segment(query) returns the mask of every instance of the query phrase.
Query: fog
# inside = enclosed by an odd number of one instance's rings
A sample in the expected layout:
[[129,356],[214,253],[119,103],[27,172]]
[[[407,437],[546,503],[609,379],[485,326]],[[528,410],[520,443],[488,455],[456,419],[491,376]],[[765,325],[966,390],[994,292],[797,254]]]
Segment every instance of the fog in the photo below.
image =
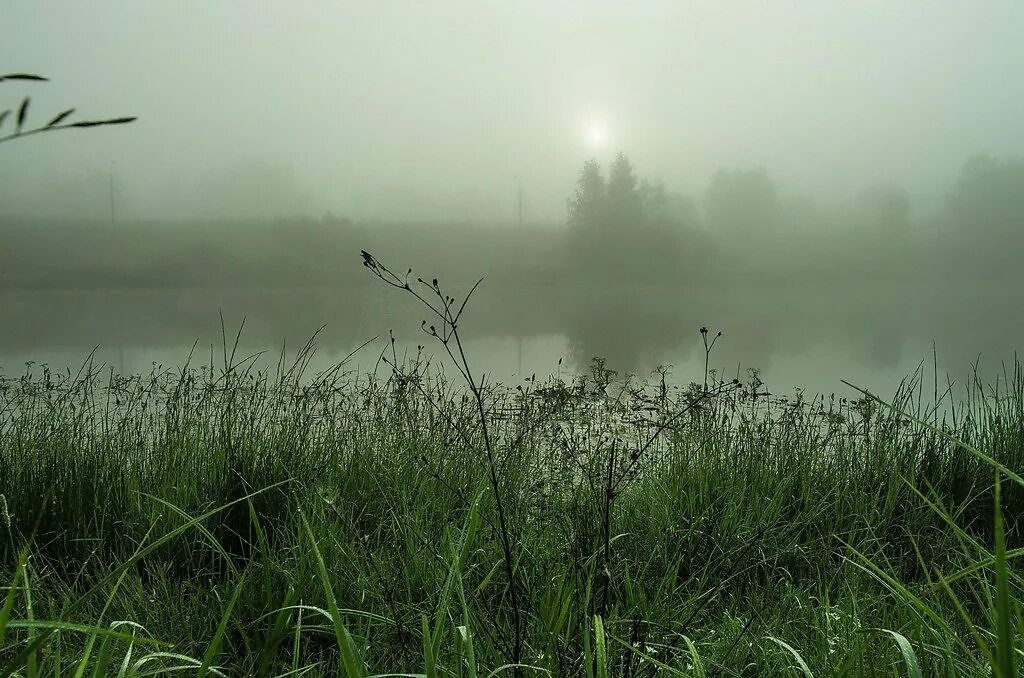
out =
[[[71,106],[83,117],[139,116],[132,124],[56,132],[0,144],[0,363],[9,374],[27,360],[72,364],[100,345],[100,357],[128,370],[181,360],[193,342],[220,343],[221,313],[232,333],[244,319],[246,349],[272,349],[319,334],[324,361],[343,356],[364,341],[393,330],[404,348],[430,343],[416,331],[424,313],[380,285],[360,267],[360,249],[462,293],[484,276],[464,326],[482,366],[503,377],[585,368],[592,356],[605,356],[617,370],[644,372],[666,362],[698,381],[705,361],[700,326],[724,333],[710,362],[727,374],[758,368],[784,388],[837,389],[842,377],[888,389],[935,350],[949,371],[962,375],[975,359],[996,367],[1024,344],[1019,253],[1024,245],[1024,80],[1020,76],[1024,6],[1014,2],[648,3],[344,2],[261,4],[222,2],[44,4],[17,0],[0,8],[0,73],[40,73],[50,82],[0,82],[0,112],[31,96],[29,118],[39,125]],[[365,350],[371,366],[380,342]]]

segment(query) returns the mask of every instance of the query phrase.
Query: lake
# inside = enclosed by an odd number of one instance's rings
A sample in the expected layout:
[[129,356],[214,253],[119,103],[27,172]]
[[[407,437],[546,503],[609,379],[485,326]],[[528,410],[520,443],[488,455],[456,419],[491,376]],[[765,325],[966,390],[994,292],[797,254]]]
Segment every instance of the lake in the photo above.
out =
[[[1016,286],[981,281],[923,285],[778,283],[720,285],[555,287],[548,284],[488,285],[486,280],[470,303],[461,327],[472,366],[498,381],[512,381],[532,375],[573,374],[586,369],[592,356],[604,356],[613,369],[643,375],[661,364],[672,364],[674,379],[685,382],[703,380],[705,353],[699,327],[724,332],[711,352],[708,365],[728,377],[745,378],[752,367],[775,393],[801,387],[810,392],[853,394],[840,380],[845,379],[887,395],[904,377],[924,362],[930,379],[934,343],[941,377],[966,378],[979,358],[983,374],[993,376],[1024,342],[1024,315]],[[194,343],[193,363],[222,360],[221,312],[229,350],[244,318],[237,358],[264,350],[264,365],[276,360],[283,345],[290,355],[318,331],[316,367],[339,361],[368,340],[378,337],[349,360],[353,368],[373,370],[393,331],[399,356],[415,354],[418,344],[443,365],[443,349],[418,329],[427,312],[402,294],[367,276],[366,284],[326,287],[39,290],[0,290],[0,368],[9,378],[25,371],[25,362],[46,363],[53,369],[77,368],[95,347],[95,359],[124,372],[148,371],[152,365],[181,366]],[[468,286],[462,285],[450,290],[456,296]]]

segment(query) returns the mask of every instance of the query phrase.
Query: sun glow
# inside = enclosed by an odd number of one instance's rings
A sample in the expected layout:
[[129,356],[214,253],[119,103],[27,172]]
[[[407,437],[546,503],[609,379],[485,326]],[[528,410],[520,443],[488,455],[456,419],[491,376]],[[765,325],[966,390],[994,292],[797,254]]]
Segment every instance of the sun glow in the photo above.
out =
[[585,130],[584,135],[589,148],[596,149],[603,147],[607,141],[607,133],[605,128],[602,124],[594,122],[590,124]]

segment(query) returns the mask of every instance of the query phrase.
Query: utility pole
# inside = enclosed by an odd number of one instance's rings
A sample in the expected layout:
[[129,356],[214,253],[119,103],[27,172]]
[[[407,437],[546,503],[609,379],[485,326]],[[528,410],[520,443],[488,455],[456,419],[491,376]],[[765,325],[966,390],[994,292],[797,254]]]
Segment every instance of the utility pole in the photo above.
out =
[[522,186],[520,178],[518,174],[515,174],[514,177],[517,183],[517,227],[521,232],[522,226]]
[[[517,184],[517,230],[520,241],[519,246],[522,247],[522,185],[519,175],[515,173],[514,177]],[[517,376],[522,379],[522,337],[521,333],[517,333],[517,337],[516,341],[517,347]]]
[[116,223],[114,185],[114,178],[113,169],[116,161],[111,160],[109,168],[109,189],[110,211],[110,218],[112,226]]

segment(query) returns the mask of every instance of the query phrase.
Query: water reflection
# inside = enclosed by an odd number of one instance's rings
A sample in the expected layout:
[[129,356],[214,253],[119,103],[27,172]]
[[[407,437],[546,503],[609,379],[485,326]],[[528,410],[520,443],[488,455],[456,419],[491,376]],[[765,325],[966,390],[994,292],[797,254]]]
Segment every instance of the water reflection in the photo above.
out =
[[[583,370],[594,356],[604,356],[617,371],[646,373],[660,364],[674,364],[677,379],[701,381],[705,354],[698,330],[702,324],[725,333],[711,356],[711,366],[731,376],[756,368],[779,390],[801,385],[813,391],[834,391],[843,377],[882,389],[890,389],[922,360],[930,361],[933,340],[945,369],[961,374],[980,356],[989,368],[1011,359],[1024,334],[1024,322],[1017,293],[1012,286],[982,283],[898,288],[864,284],[853,289],[848,285],[692,286],[615,285],[561,288],[538,285],[482,287],[462,326],[474,364],[501,379]],[[0,363],[8,375],[22,370],[24,361],[48,362],[55,367],[79,363],[96,346],[97,358],[125,371],[148,369],[151,362],[178,365],[198,339],[197,360],[207,361],[222,350],[221,317],[230,343],[244,319],[239,351],[277,354],[282,347],[297,348],[318,330],[318,365],[339,360],[364,341],[394,331],[401,351],[431,342],[417,331],[424,312],[403,295],[367,281],[365,285],[257,290],[13,291],[0,292]],[[351,364],[371,369],[381,348],[379,343],[364,348]]]

